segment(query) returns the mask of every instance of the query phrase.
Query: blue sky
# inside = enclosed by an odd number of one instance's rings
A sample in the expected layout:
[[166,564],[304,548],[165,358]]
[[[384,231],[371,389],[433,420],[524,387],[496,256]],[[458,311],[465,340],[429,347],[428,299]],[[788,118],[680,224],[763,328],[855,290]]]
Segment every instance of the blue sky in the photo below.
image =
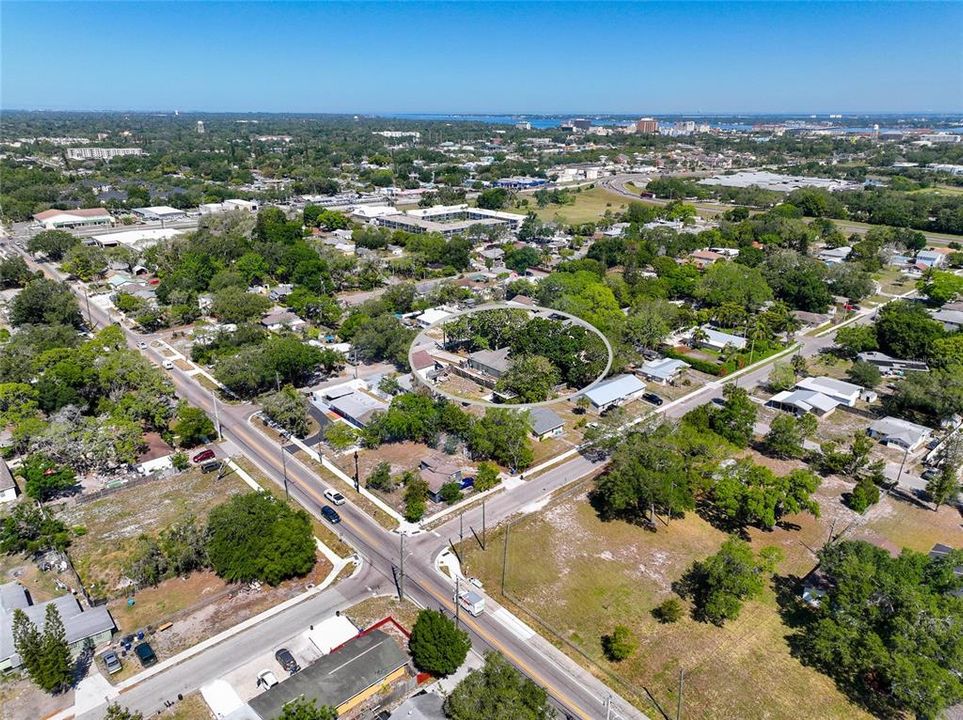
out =
[[3,1],[1,5],[0,108],[9,109],[271,111],[284,112],[610,112],[617,113],[732,112],[963,111],[963,3],[575,3],[243,3],[28,3]]

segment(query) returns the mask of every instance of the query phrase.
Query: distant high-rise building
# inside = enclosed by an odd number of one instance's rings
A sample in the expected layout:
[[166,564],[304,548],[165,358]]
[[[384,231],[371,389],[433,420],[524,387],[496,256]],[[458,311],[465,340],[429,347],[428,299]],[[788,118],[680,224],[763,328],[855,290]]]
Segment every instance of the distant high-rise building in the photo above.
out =
[[572,125],[578,130],[587,131],[592,125],[591,120],[582,118],[576,118],[571,121]]
[[200,120],[198,120],[196,124],[196,132],[199,134],[205,134],[205,129],[204,122]]
[[652,134],[658,133],[659,128],[658,121],[652,118],[641,118],[636,123],[636,129],[637,133]]

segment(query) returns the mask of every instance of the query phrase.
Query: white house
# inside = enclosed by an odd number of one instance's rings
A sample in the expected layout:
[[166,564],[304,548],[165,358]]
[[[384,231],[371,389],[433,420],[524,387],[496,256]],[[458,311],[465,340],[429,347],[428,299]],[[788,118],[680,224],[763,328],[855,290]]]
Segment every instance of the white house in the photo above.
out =
[[745,338],[727,333],[708,327],[702,327],[704,337],[698,341],[699,347],[706,347],[716,351],[720,351],[729,346],[739,350],[745,349],[747,342]]
[[932,433],[930,428],[895,417],[888,416],[874,422],[867,431],[870,436],[887,445],[894,445],[908,451],[914,451],[929,439]]
[[838,403],[853,408],[864,393],[863,387],[851,383],[824,376],[805,378],[796,383],[796,389],[806,390],[816,392],[833,399]]
[[671,358],[660,358],[662,359],[648,361],[638,368],[638,372],[646,379],[663,385],[672,383],[682,371],[692,366],[682,360]]
[[809,413],[817,417],[824,417],[832,413],[840,403],[835,399],[820,392],[802,389],[797,389],[790,391],[783,391],[773,396],[767,404],[773,407],[791,412],[797,415]]
[[842,246],[835,248],[828,248],[821,251],[817,254],[818,259],[822,261],[829,266],[841,264],[849,257],[853,249],[851,246]]
[[8,503],[16,500],[17,494],[17,487],[6,461],[0,458],[0,503]]
[[641,396],[645,390],[645,383],[633,375],[622,374],[608,379],[591,389],[583,393],[590,401],[593,409],[600,413],[608,409],[631,401]]

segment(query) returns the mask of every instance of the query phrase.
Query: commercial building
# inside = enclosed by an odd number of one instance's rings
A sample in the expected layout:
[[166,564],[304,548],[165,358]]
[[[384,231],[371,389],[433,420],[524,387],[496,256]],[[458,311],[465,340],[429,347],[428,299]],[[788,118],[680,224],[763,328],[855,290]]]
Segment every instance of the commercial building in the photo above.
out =
[[444,697],[433,692],[426,692],[408,699],[393,712],[387,720],[446,720],[447,716],[444,712]]
[[522,190],[538,188],[544,186],[549,182],[545,178],[514,176],[512,177],[499,179],[494,182],[494,186],[514,190]]
[[928,441],[933,432],[930,428],[895,417],[888,416],[874,422],[866,431],[870,436],[886,445],[895,445],[907,451],[912,452]]
[[359,389],[353,388],[348,385],[344,385],[336,388],[329,388],[321,393],[327,406],[349,422],[360,428],[364,428],[371,419],[373,414],[387,411],[388,405],[379,399]]
[[252,201],[240,199],[229,199],[219,203],[209,203],[201,204],[198,209],[202,215],[241,210],[252,213],[257,213],[260,207],[257,200]]
[[643,134],[657,134],[659,131],[659,125],[657,120],[648,117],[646,118],[640,118],[635,124],[636,132]]
[[171,221],[186,219],[186,211],[167,206],[150,206],[152,207],[134,208],[131,212],[146,221]]
[[66,153],[67,159],[72,160],[104,160],[109,161],[115,157],[126,156],[138,156],[143,154],[142,148],[113,148],[91,147],[80,147],[78,148],[67,148]]
[[335,707],[339,716],[347,714],[378,693],[406,676],[408,659],[396,640],[384,631],[377,629],[357,637],[249,701],[249,706],[264,720],[272,720],[280,715],[285,705],[299,698],[315,701],[318,706]]
[[478,225],[515,231],[519,229],[524,218],[520,215],[499,211],[476,208],[464,204],[449,206],[436,206],[429,208],[421,208],[409,210],[403,213],[384,215],[377,217],[376,222],[383,227],[414,233],[438,233],[447,237],[465,233],[472,227]]
[[84,610],[73,595],[64,595],[49,601],[34,604],[26,589],[16,581],[0,585],[0,673],[20,666],[22,661],[15,648],[13,640],[13,615],[16,610],[22,610],[31,622],[42,631],[46,609],[50,605],[55,606],[62,619],[67,643],[74,654],[79,654],[88,641],[96,647],[108,643],[115,628],[115,624],[106,607],[102,606]]
[[34,220],[46,230],[89,227],[96,226],[110,226],[114,220],[112,216],[105,208],[90,208],[88,209],[62,210],[50,209],[33,215]]
[[860,188],[859,184],[836,179],[785,175],[764,171],[743,171],[730,174],[716,176],[700,180],[699,184],[714,186],[745,188],[753,187],[780,192],[788,192],[805,187],[821,188],[831,191],[854,189]]
[[589,399],[593,410],[600,413],[608,409],[631,401],[641,396],[645,390],[645,384],[633,375],[622,374],[608,379],[582,394]]
[[121,245],[139,251],[150,247],[158,243],[172,239],[182,234],[181,230],[166,228],[143,228],[96,235],[89,237],[90,243],[106,248]]

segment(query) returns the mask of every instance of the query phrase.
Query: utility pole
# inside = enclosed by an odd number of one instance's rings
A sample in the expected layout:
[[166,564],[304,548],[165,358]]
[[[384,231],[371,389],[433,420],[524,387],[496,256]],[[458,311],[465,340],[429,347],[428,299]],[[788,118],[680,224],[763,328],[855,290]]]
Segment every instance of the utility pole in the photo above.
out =
[[89,329],[93,331],[94,326],[90,307],[89,296],[86,285],[84,284],[83,289],[86,305]]
[[511,525],[508,523],[505,528],[505,533],[503,553],[503,563],[501,579],[501,585],[502,595],[505,596],[507,560],[509,541],[509,533]]
[[213,388],[211,391],[212,396],[214,413],[215,417],[215,423],[218,435],[218,440],[223,440],[222,433],[221,424],[219,420],[219,416],[217,404],[217,400],[216,393]]
[[676,720],[681,720],[682,705],[683,699],[684,673],[684,669],[680,667],[679,682],[679,689],[677,703],[677,711]]
[[455,605],[455,612],[456,628],[460,628],[460,604],[459,600],[460,596],[460,576],[456,574],[456,578],[455,599],[454,597]]
[[896,485],[898,485],[900,479],[906,462],[909,450],[909,446],[907,446],[904,452],[904,456],[901,463],[896,480]]
[[400,561],[399,565],[400,569],[399,574],[399,600],[402,600],[404,595],[404,562],[405,556],[404,543],[405,535],[403,532],[399,534],[400,536]]
[[484,551],[487,547],[486,522],[485,501],[486,503],[487,498],[483,499],[482,508],[482,548]]
[[359,458],[357,450],[354,450],[355,479],[355,488],[360,494],[360,486],[359,463]]
[[288,477],[286,467],[286,454],[284,448],[285,435],[281,435],[279,440],[282,463],[284,484],[285,494],[286,500],[289,500]]
[[459,514],[459,537],[461,543],[464,537],[463,532],[463,519],[464,513],[462,510]]

